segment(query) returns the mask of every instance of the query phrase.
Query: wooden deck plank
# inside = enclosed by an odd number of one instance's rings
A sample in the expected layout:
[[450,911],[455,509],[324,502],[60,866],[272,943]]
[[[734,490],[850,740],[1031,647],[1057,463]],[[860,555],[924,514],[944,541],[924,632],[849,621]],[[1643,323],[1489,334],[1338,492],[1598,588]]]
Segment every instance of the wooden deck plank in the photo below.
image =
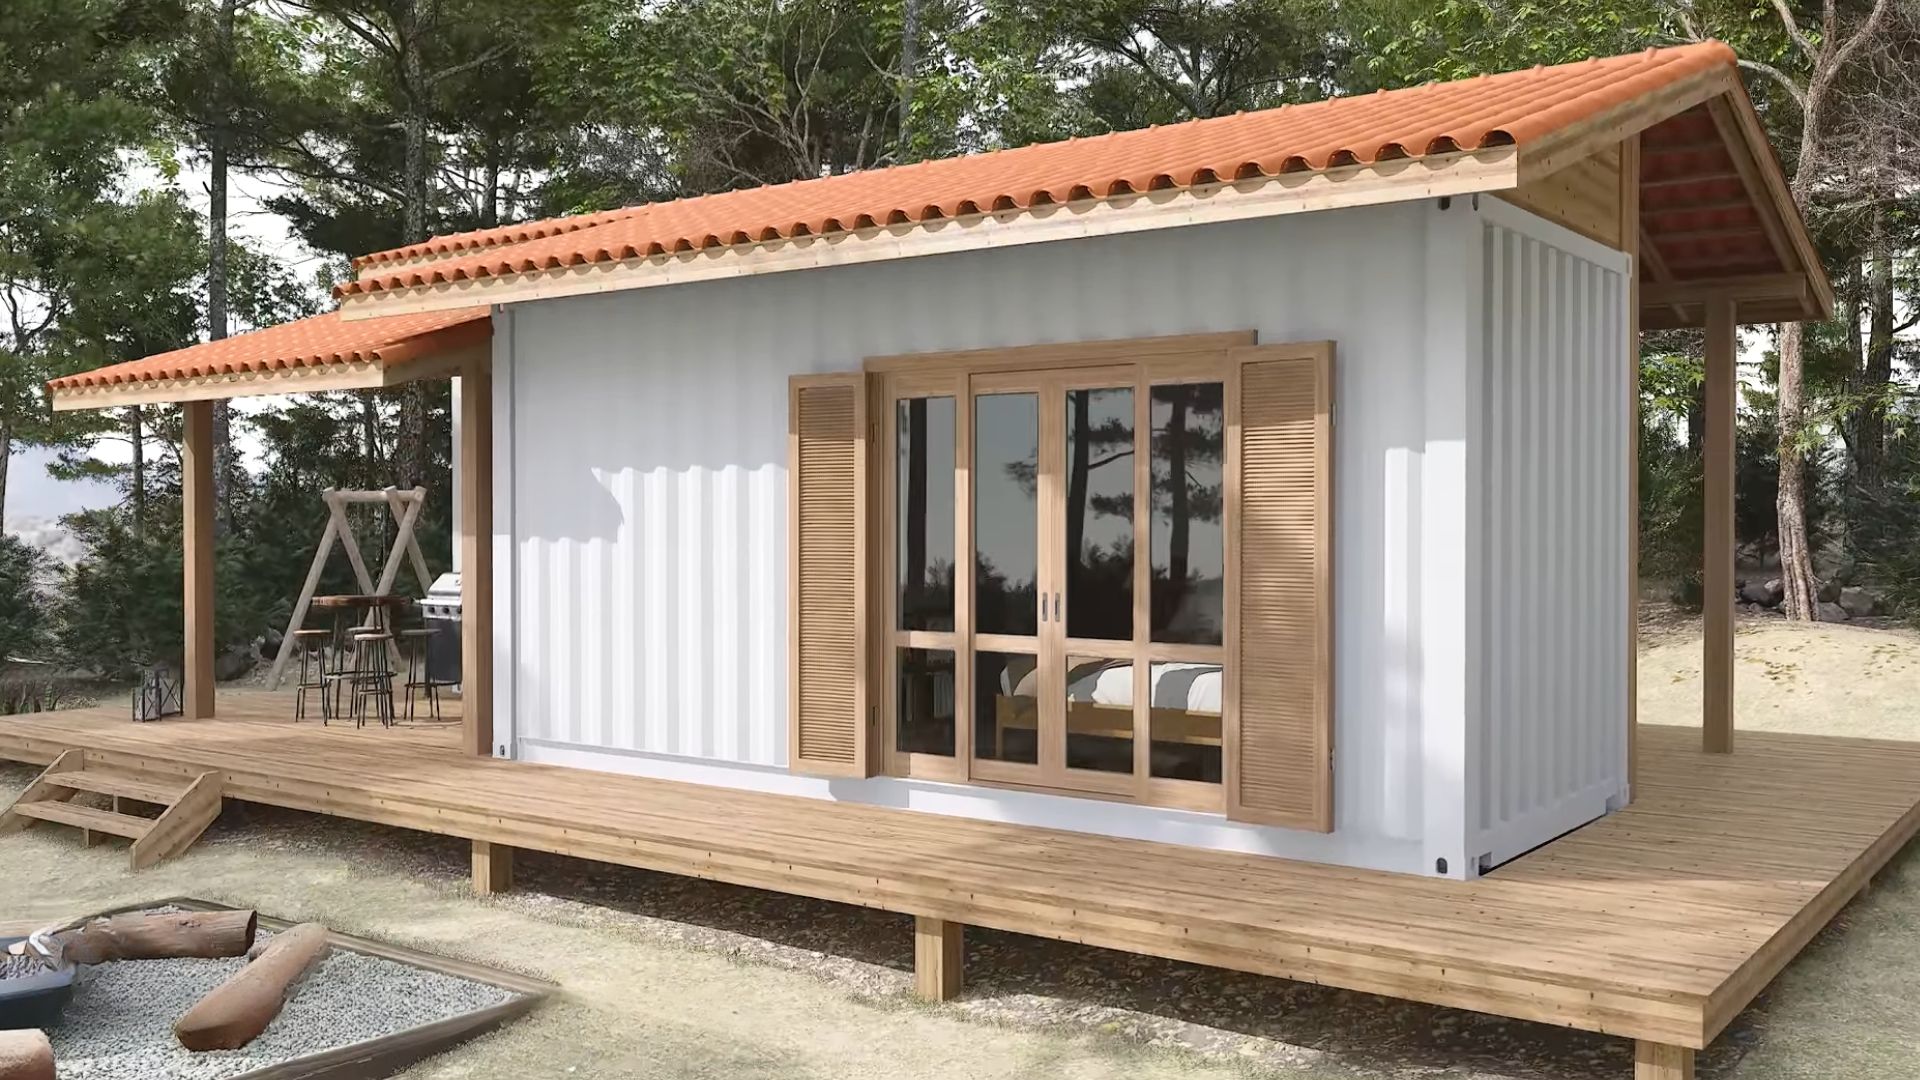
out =
[[129,725],[114,709],[0,718],[0,757],[43,763],[75,747],[100,764],[180,775],[221,770],[230,797],[847,902],[939,920],[1025,932],[1619,1034],[1673,1046],[1703,1047],[1920,826],[1920,744],[1752,733],[1732,756],[1701,753],[1696,731],[1645,728],[1635,805],[1513,862],[1480,881],[1464,883],[638,778],[471,757],[458,752],[458,726],[355,730],[292,724],[286,696],[234,691],[221,697],[221,720]]

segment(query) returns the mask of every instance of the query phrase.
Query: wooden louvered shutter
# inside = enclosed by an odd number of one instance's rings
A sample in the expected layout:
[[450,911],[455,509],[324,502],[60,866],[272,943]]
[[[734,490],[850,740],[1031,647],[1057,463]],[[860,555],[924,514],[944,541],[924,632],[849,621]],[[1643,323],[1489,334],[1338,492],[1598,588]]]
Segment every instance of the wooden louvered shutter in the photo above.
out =
[[791,771],[836,776],[868,775],[866,624],[867,410],[864,376],[857,374],[794,377],[789,384],[789,591],[790,649],[789,672],[789,762]]
[[1331,583],[1332,343],[1237,348],[1230,354],[1236,362],[1228,397],[1228,586],[1237,601],[1228,607],[1227,646],[1230,673],[1225,754],[1228,817],[1238,820],[1326,832],[1332,830],[1332,741]]

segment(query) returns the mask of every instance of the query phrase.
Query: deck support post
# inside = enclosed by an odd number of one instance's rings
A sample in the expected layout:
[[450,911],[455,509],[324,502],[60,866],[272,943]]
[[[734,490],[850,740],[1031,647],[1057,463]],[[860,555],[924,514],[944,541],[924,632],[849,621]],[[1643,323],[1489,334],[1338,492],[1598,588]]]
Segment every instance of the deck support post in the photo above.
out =
[[1703,747],[1709,753],[1730,753],[1733,748],[1735,534],[1734,530],[1735,427],[1738,384],[1736,363],[1737,333],[1733,301],[1724,296],[1711,299],[1706,306],[1704,477],[1705,496],[1703,570]]
[[514,851],[512,847],[476,839],[472,843],[472,866],[473,890],[477,896],[490,896],[510,891],[513,887]]
[[963,987],[964,953],[963,937],[964,924],[926,916],[916,916],[914,957],[915,993],[927,1001],[944,1002],[957,997]]
[[1634,1080],[1695,1080],[1695,1051],[1691,1048],[1641,1040],[1635,1042],[1635,1061]]
[[461,573],[462,617],[461,650],[462,661],[461,694],[463,723],[462,748],[472,755],[487,757],[495,754],[493,715],[493,455],[491,361],[482,360],[464,368],[458,403],[458,517],[457,530]]
[[183,434],[181,456],[182,479],[184,619],[182,712],[186,719],[206,719],[215,716],[214,551],[214,456],[211,401],[191,401],[182,404]]

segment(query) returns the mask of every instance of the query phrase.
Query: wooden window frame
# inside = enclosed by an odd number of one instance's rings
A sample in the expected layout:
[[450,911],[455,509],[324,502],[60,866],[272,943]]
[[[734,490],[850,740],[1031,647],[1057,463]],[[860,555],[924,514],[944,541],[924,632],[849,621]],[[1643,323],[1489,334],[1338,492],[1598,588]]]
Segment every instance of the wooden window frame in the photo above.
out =
[[[1230,739],[1237,595],[1233,586],[1235,455],[1231,418],[1238,374],[1237,353],[1256,344],[1255,332],[1243,331],[869,358],[866,362],[871,427],[870,498],[869,549],[882,555],[871,561],[868,595],[879,599],[872,625],[869,683],[875,690],[877,770],[884,774],[1223,814],[1229,813]],[[1136,438],[1151,442],[1151,387],[1189,382],[1222,382],[1224,398],[1223,522],[1224,624],[1221,646],[1151,642],[1151,498],[1135,498],[1134,637],[1127,642],[1059,637],[1059,656],[1113,656],[1134,661],[1134,765],[1131,774],[1102,774],[1073,769],[1073,786],[1034,782],[1036,767],[973,760],[973,651],[996,643],[972,634],[973,544],[973,400],[976,376],[1001,374],[1061,379],[1065,386],[1092,376],[1086,369],[1129,367],[1133,378]],[[955,401],[955,607],[953,632],[899,631],[895,591],[895,403],[904,398],[950,395]],[[1151,776],[1151,664],[1171,661],[1219,663],[1222,669],[1222,780],[1216,783],[1158,778]],[[897,650],[904,647],[950,649],[954,658],[955,756],[902,753],[897,746]],[[1151,454],[1137,454],[1135,492],[1150,485]],[[1304,343],[1298,349],[1326,348],[1326,343]],[[1043,544],[1042,559],[1055,555]]]

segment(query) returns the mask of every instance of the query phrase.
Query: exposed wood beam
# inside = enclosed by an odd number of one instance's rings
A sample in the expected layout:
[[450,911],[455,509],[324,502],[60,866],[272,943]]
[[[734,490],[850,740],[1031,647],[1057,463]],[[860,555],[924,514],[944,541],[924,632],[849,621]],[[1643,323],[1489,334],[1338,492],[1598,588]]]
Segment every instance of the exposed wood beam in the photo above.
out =
[[1755,205],[1751,199],[1744,197],[1739,198],[1710,200],[1654,206],[1643,206],[1643,214],[1698,213],[1722,212],[1736,210],[1755,210]]
[[214,655],[215,651],[214,616],[214,456],[211,402],[197,401],[183,404],[182,474],[184,626],[182,714],[189,719],[208,719],[215,715]]
[[1702,304],[1714,300],[1725,300],[1735,303],[1751,301],[1796,301],[1804,304],[1808,301],[1807,280],[1803,274],[1793,273],[1720,278],[1668,283],[1654,283],[1643,288],[1643,303],[1655,307]]
[[1704,464],[1705,496],[1703,571],[1704,656],[1703,661],[1703,746],[1710,753],[1729,753],[1733,750],[1735,509],[1735,428],[1737,416],[1737,329],[1732,298],[1718,297],[1707,302]]
[[1656,190],[1679,187],[1686,187],[1694,184],[1743,179],[1741,172],[1734,170],[1715,170],[1684,175],[1641,180],[1642,190]]
[[1730,225],[1730,226],[1664,231],[1658,235],[1661,240],[1669,242],[1716,239],[1726,237],[1742,237],[1764,234],[1764,229],[1757,225]]
[[493,721],[493,462],[491,363],[475,362],[463,372],[459,408],[458,480],[460,501],[457,527],[461,561],[462,626],[461,630],[463,747],[474,756],[491,756],[495,751]]
[[[1642,224],[1637,230],[1637,255],[1645,260],[1646,264],[1656,283],[1663,286],[1672,285],[1673,276],[1657,246]],[[1636,293],[1633,309],[1637,313],[1643,300],[1644,288],[1636,277],[1635,289]],[[1671,306],[1675,317],[1685,320],[1686,316],[1683,306],[1676,303]]]

